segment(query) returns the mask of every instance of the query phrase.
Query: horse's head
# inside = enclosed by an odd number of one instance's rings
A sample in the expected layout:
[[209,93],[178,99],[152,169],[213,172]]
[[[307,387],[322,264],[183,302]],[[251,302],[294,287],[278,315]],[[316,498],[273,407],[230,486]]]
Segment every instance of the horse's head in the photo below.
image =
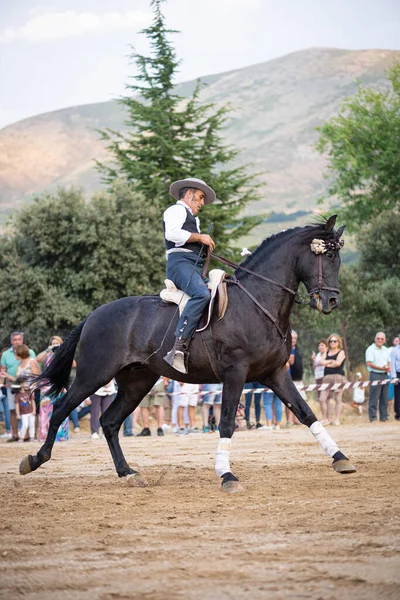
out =
[[339,300],[338,277],[340,265],[340,257],[339,252],[344,242],[340,239],[346,226],[341,227],[335,231],[334,227],[336,220],[336,215],[332,215],[325,223],[318,227],[306,228],[309,235],[305,237],[304,251],[300,253],[297,263],[297,272],[300,279],[306,286],[310,299],[309,306],[327,314],[339,306]]

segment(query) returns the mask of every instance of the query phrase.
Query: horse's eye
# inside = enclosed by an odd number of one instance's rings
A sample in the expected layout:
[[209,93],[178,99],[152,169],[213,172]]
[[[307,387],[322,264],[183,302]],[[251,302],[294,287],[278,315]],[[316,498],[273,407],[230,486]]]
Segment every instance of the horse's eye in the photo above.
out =
[[334,258],[334,252],[332,251],[327,251],[329,252],[326,252],[325,256],[327,257],[325,258],[332,259]]

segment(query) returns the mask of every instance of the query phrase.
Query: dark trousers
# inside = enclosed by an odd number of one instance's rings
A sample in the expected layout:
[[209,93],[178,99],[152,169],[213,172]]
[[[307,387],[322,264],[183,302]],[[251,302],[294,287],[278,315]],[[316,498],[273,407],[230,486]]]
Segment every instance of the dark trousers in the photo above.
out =
[[[396,420],[400,420],[400,381],[395,385],[394,386],[394,412]],[[400,373],[399,371],[396,373],[396,377],[400,379]]]
[[184,291],[191,297],[186,306],[180,318],[175,332],[175,336],[184,340],[190,340],[196,329],[203,313],[210,299],[210,293],[202,277],[203,260],[199,259],[196,266],[197,255],[194,253],[179,252],[168,255],[166,274],[168,279],[172,280],[178,289]]
[[[261,411],[261,398],[262,392],[258,393],[254,393],[254,397],[255,413],[256,423],[260,423]],[[245,419],[247,422],[250,421],[250,410],[252,402],[253,395],[253,391],[245,393]],[[252,390],[265,387],[256,382],[245,383],[244,388],[246,390]]]
[[[388,384],[384,385],[370,386],[369,399],[368,412],[370,421],[377,420],[377,412],[379,407],[379,415],[380,421],[386,421],[388,418]],[[387,374],[385,373],[370,372],[369,379],[372,383],[372,381],[387,379]]]
[[99,419],[101,414],[103,414],[107,409],[116,396],[116,394],[101,396],[95,394],[90,396],[91,404],[90,420],[91,428],[91,433],[98,433],[100,425]]

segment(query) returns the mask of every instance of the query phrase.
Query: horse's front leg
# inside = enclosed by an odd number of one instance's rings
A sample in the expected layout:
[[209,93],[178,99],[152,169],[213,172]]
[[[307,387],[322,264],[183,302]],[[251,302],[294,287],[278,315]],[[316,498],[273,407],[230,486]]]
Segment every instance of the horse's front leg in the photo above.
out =
[[322,425],[306,402],[302,398],[287,371],[284,367],[275,373],[270,380],[261,382],[271,388],[284,403],[295,415],[301,423],[307,425],[314,436],[321,446],[325,453],[333,459],[333,468],[338,472],[344,474],[356,472],[356,468],[350,463],[348,458],[340,451],[336,443]]
[[231,439],[235,430],[235,423],[237,410],[240,398],[246,378],[245,374],[238,372],[237,367],[233,367],[226,371],[223,383],[221,416],[219,425],[220,435],[217,451],[215,469],[218,476],[222,478],[222,490],[232,493],[242,491],[238,478],[231,472],[230,461]]

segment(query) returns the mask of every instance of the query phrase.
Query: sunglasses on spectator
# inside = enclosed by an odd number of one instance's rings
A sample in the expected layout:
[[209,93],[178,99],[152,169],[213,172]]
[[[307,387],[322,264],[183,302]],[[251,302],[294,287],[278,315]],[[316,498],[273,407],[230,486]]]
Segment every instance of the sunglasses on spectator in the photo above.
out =
[[328,341],[330,342],[328,343],[335,343],[339,341],[336,339],[332,339]]

